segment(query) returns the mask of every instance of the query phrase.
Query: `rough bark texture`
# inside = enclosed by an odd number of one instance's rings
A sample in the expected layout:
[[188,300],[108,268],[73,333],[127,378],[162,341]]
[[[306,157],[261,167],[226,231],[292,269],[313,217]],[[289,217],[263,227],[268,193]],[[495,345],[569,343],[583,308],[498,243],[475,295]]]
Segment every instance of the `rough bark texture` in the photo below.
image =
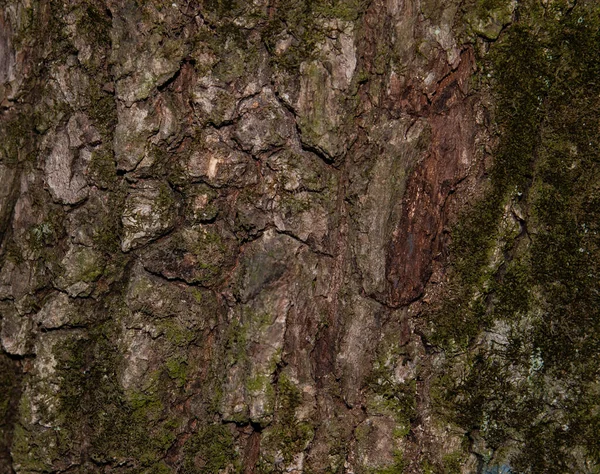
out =
[[154,0],[1,0],[0,23],[0,381],[0,472],[273,473],[598,473],[600,468],[600,317],[599,313],[600,213],[600,9],[594,1],[542,0],[216,0],[161,2]]

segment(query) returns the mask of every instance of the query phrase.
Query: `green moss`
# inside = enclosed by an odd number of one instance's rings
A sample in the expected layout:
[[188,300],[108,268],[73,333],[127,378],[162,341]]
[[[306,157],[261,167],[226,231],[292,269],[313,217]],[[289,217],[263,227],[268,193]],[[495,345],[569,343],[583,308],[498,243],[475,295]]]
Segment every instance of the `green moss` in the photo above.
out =
[[[110,54],[112,22],[109,11],[105,8],[101,8],[97,2],[85,1],[78,5],[70,6],[71,10],[70,14],[75,18],[76,35],[79,41],[84,40],[90,47],[90,54],[83,58],[79,55],[80,60],[84,60],[82,65],[89,78],[88,95],[85,99],[84,105],[87,113],[106,142],[111,144],[113,131],[116,124],[116,104],[113,94],[104,88],[111,80],[107,66],[106,57]],[[69,38],[65,41],[73,42],[73,38]]]
[[[324,0],[320,1],[304,0],[283,0],[278,6],[262,31],[262,37],[267,49],[270,53],[273,66],[277,69],[289,72],[297,72],[301,63],[316,57],[318,44],[325,40],[327,33],[326,21],[337,19],[352,22],[358,20],[368,5],[365,0]],[[290,35],[292,44],[281,54],[277,54],[276,45],[286,35]]]
[[434,465],[429,461],[425,460],[421,462],[421,466],[422,472],[424,474],[436,474],[437,472]]
[[177,347],[186,347],[195,339],[196,335],[194,332],[183,326],[176,320],[172,319],[163,319],[156,323],[157,325],[163,332],[168,341],[173,345]]
[[167,209],[168,210],[172,209],[175,204],[174,196],[172,191],[170,187],[167,183],[161,183],[159,187],[158,195],[152,206],[158,210],[156,211],[164,213]]
[[275,420],[265,432],[262,444],[265,448],[261,453],[261,457],[259,461],[258,472],[272,472],[275,465],[275,456],[282,456],[285,464],[289,464],[297,453],[302,452],[314,436],[314,428],[309,422],[299,421],[296,417],[296,409],[302,404],[302,394],[285,373],[281,373],[277,382],[277,386]]
[[37,433],[33,433],[25,429],[21,424],[17,424],[14,429],[13,440],[11,447],[11,452],[13,463],[20,466],[20,468],[26,472],[49,472],[50,468],[49,461],[60,457],[55,447],[55,434],[51,431],[44,431]]
[[[597,199],[600,156],[598,136],[587,129],[600,127],[600,89],[596,81],[600,58],[600,7],[590,1],[571,6],[562,1],[550,2],[545,9],[536,1],[520,3],[517,22],[504,33],[482,61],[497,103],[496,118],[501,134],[485,198],[465,215],[453,233],[452,262],[453,279],[444,306],[430,315],[431,339],[451,355],[432,391],[439,410],[466,431],[478,430],[493,454],[510,445],[513,453],[504,453],[515,472],[572,472],[580,459],[597,459],[599,443],[581,435],[575,427],[596,426],[599,406],[595,378],[600,361],[597,352],[600,307],[597,294],[600,254]],[[521,232],[507,232],[506,219],[517,221]],[[519,209],[519,219],[511,216],[511,209]]]
[[182,387],[186,385],[188,374],[188,366],[187,361],[180,357],[172,357],[167,360],[166,365],[167,370],[168,374],[171,379],[175,380],[178,387]]
[[203,4],[204,4],[207,9],[213,11],[220,17],[234,17],[238,16],[243,12],[246,2],[238,0],[204,0]]
[[186,207],[185,217],[193,224],[213,222],[221,210],[216,200],[219,194],[213,189],[205,184],[196,184],[194,185],[185,187],[183,193],[186,197]]
[[227,467],[229,472],[240,472],[240,468],[237,453],[234,447],[234,440],[231,431],[227,426],[219,425],[210,425],[202,428],[187,441],[183,449],[184,453],[184,463],[181,472],[184,474],[217,474]]
[[39,250],[45,247],[56,243],[56,232],[53,221],[46,220],[41,223],[32,227],[28,230],[29,236],[28,240],[33,249]]
[[196,288],[193,288],[192,291],[192,295],[197,304],[202,304],[204,297],[203,292]]
[[106,263],[100,254],[97,253],[86,248],[83,248],[77,255],[76,264],[76,268],[74,273],[73,280],[86,282],[88,283],[96,281],[104,272]]
[[135,391],[128,394],[127,397],[128,403],[132,410],[132,415],[136,422],[144,424],[150,421],[155,421],[160,418],[164,409],[164,406],[156,390],[156,386],[152,386],[150,390],[144,391]]
[[115,159],[111,152],[104,150],[94,150],[92,153],[89,168],[89,177],[96,186],[102,189],[113,189],[117,179]]
[[0,419],[5,420],[8,416],[8,410],[11,403],[11,395],[18,386],[18,376],[13,363],[3,354],[0,355],[0,379],[2,382],[2,386],[8,389],[1,392],[0,395]]
[[230,323],[226,331],[225,340],[225,350],[227,363],[231,366],[240,363],[245,363],[248,361],[247,348],[247,326],[235,318]]
[[144,471],[144,474],[171,474],[174,470],[166,464],[166,463],[162,461],[155,465],[154,465],[149,469]]
[[276,395],[271,375],[257,374],[246,379],[245,387],[248,394],[251,399],[256,397],[262,400],[264,404],[263,412],[261,415],[260,419],[254,419],[253,421],[262,425],[268,425],[271,421],[273,413],[275,407]]
[[271,378],[267,376],[263,375],[259,375],[249,378],[246,382],[246,387],[248,391],[253,392],[262,392],[270,386],[271,382]]
[[[31,260],[38,259],[38,262],[53,274],[61,271],[60,265],[60,261],[62,257],[61,253],[56,252],[56,247],[65,235],[65,230],[63,226],[65,218],[65,211],[59,206],[55,206],[46,202],[42,202],[47,198],[42,194],[33,196],[33,207],[38,210],[44,216],[41,222],[28,228],[25,235],[26,245],[21,242],[15,245],[20,247],[21,256]],[[15,253],[18,248],[14,248]]]
[[[272,317],[265,313],[256,313],[246,306],[240,319],[236,318],[232,320],[226,330],[223,348],[224,352],[223,359],[228,367],[237,366],[243,371],[245,379],[245,388],[249,397],[265,397],[266,402],[265,411],[265,417],[269,419],[274,409],[276,396],[272,382],[272,378],[281,356],[280,350],[276,352],[271,359],[266,373],[256,371],[252,369],[248,352],[249,340],[252,334],[257,334],[267,325],[271,323]],[[247,421],[245,412],[241,421]],[[265,418],[261,423],[268,422]]]
[[95,245],[100,250],[104,252],[105,256],[109,257],[113,261],[125,259],[121,251],[120,235],[122,226],[121,219],[123,213],[126,191],[124,186],[119,188],[115,188],[109,193],[106,210],[102,209],[97,213],[96,218],[94,232],[92,237]]
[[475,34],[483,37],[489,40],[496,40],[504,27],[510,23],[512,11],[512,2],[505,0],[476,0],[470,2],[464,7],[467,12],[467,22],[471,34]]
[[0,453],[5,453],[9,451],[14,440],[17,417],[22,414],[17,408],[18,402],[21,395],[21,376],[18,364],[3,353],[0,353],[0,386],[4,387],[0,392]]
[[333,18],[352,22],[358,20],[370,3],[365,0],[324,0],[326,1],[314,2],[313,7],[317,15],[327,18]]
[[86,111],[98,129],[102,137],[107,143],[111,143],[112,138],[117,121],[117,114],[115,98],[111,93],[104,90],[102,82],[103,76],[92,77],[89,84],[88,95],[86,102]]
[[113,415],[119,412],[119,405],[115,406],[111,401],[118,401],[119,392],[115,378],[115,352],[109,349],[109,345],[103,329],[99,328],[91,340],[74,338],[57,348],[55,356],[58,362],[57,373],[61,389],[59,394],[62,437],[61,444],[66,449],[77,440],[79,432],[84,430],[87,423],[94,423],[95,429],[90,441],[101,451],[106,451],[107,446],[101,446],[109,429],[101,414],[110,411]]
[[395,419],[399,426],[396,432],[405,437],[410,431],[410,426],[416,415],[416,383],[414,380],[407,383],[395,383],[387,373],[378,373],[370,378],[369,386],[376,395],[370,400],[369,407],[373,411],[391,415]]
[[[421,472],[424,474],[462,474],[468,454],[460,450],[441,455],[441,461],[432,462],[430,459],[423,459],[421,462]],[[488,471],[484,468],[483,472],[487,473],[496,471]],[[497,471],[501,473],[505,471]]]
[[517,201],[526,195],[531,178],[542,118],[541,105],[548,93],[547,79],[553,66],[547,62],[544,43],[537,38],[533,38],[529,26],[518,24],[510,29],[503,41],[499,43],[486,59],[486,69],[493,77],[494,92],[498,98],[497,119],[502,131],[493,169],[490,173],[489,187],[485,197],[463,215],[452,233],[453,277],[454,285],[444,306],[432,316],[431,320],[435,325],[434,341],[441,345],[465,348],[491,320],[486,314],[486,298],[496,270],[490,267],[492,253],[502,235],[500,226],[505,207],[513,199]]
[[233,245],[231,240],[226,240],[220,233],[204,228],[198,232],[195,240],[182,241],[179,245],[189,251],[196,257],[198,269],[196,273],[196,280],[207,285],[219,282],[224,278],[223,269],[225,265],[231,265],[233,262],[233,256],[236,249]]
[[152,468],[163,458],[175,439],[179,422],[176,417],[169,417],[166,412],[161,393],[169,389],[169,382],[157,374],[151,385],[142,392],[124,393],[118,382],[117,375],[121,362],[121,356],[111,342],[119,339],[117,328],[111,321],[89,329],[88,337],[80,338],[75,337],[56,347],[57,372],[60,388],[58,395],[60,405],[56,412],[59,436],[57,449],[59,453],[67,453],[85,439],[89,456],[97,463],[119,463],[128,462],[140,468]]
[[112,27],[112,23],[106,12],[99,9],[98,6],[92,3],[85,4],[79,13],[76,25],[79,34],[83,34],[88,42],[96,47],[109,47],[111,43],[110,32]]
[[25,110],[21,113],[14,116],[3,120],[3,126],[0,130],[0,156],[3,162],[9,165],[14,165],[29,158],[34,150],[32,146],[34,139],[34,127],[33,114],[29,111]]
[[284,192],[280,194],[282,211],[286,216],[295,216],[310,210],[314,206],[314,202],[312,200],[312,196],[300,195],[296,195],[293,193]]
[[445,454],[442,458],[442,462],[444,469],[444,474],[461,474],[464,461],[464,455],[461,451]]
[[403,452],[397,451],[394,454],[394,462],[389,466],[382,468],[375,469],[371,470],[371,474],[401,474],[405,473],[405,470],[407,466],[402,453]]
[[403,349],[393,343],[389,345],[383,344],[380,348],[380,353],[371,373],[366,380],[367,385],[371,392],[368,403],[369,409],[377,413],[382,413],[393,417],[398,424],[396,428],[396,434],[403,437],[409,434],[412,421],[416,418],[416,383],[414,379],[401,383],[395,380],[393,365],[407,355],[402,353]]
[[[244,2],[239,9],[245,11],[235,14],[235,9],[223,14],[215,15],[214,11],[206,10],[207,17],[211,19],[211,28],[200,29],[193,42],[193,48],[199,55],[209,52],[220,59],[207,67],[206,61],[199,61],[195,66],[199,75],[205,75],[209,72],[225,83],[230,83],[240,78],[255,74],[260,64],[260,50],[263,46],[257,42],[257,38],[251,34],[253,30],[245,28],[235,23],[245,20],[251,23],[262,21],[261,15],[248,10],[256,10],[250,3]],[[221,114],[215,111],[215,115],[208,120],[214,119],[219,122]],[[223,100],[228,103],[231,99],[227,97]]]
[[59,393],[60,411],[62,417],[63,443],[69,444],[75,442],[80,432],[87,431],[89,426],[94,427],[90,436],[90,443],[95,454],[99,459],[109,457],[116,452],[124,454],[121,450],[125,447],[113,435],[121,435],[127,431],[128,416],[121,399],[121,394],[115,377],[118,361],[115,351],[111,348],[105,328],[98,328],[93,334],[91,339],[74,339],[60,347],[56,355],[58,362],[58,373],[61,389]]

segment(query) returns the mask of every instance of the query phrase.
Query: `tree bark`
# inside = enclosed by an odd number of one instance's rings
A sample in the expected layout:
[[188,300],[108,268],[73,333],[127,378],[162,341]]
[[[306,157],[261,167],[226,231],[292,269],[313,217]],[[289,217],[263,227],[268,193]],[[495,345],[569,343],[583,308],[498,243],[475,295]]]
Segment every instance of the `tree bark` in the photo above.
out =
[[600,258],[598,172],[600,9],[591,1],[539,0],[210,0],[169,2],[124,0],[3,0],[0,15],[0,375],[4,387],[0,394],[0,468],[1,472],[212,473],[404,473],[595,472],[600,462],[598,392],[600,304],[597,281]]

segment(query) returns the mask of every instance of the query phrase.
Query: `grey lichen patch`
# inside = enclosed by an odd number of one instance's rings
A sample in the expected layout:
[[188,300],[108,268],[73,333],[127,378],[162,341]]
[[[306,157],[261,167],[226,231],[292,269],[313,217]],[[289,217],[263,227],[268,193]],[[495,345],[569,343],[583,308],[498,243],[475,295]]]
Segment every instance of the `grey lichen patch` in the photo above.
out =
[[87,247],[79,246],[73,246],[67,253],[61,263],[64,270],[63,274],[57,279],[57,286],[67,292],[72,296],[87,295],[91,292],[93,285],[103,274],[107,263],[103,254]]
[[138,182],[136,187],[130,190],[126,200],[122,218],[123,230],[123,236],[121,247],[123,251],[128,251],[146,243],[167,232],[171,229],[177,216],[176,203],[174,193],[166,183],[154,181]]
[[239,108],[240,118],[235,125],[234,138],[244,150],[254,155],[267,151],[271,148],[282,147],[291,137],[294,129],[294,125],[274,96],[272,90],[269,89],[257,96],[240,103]]
[[149,147],[147,141],[149,137],[157,133],[160,127],[159,118],[155,112],[154,108],[151,103],[139,102],[128,107],[122,106],[117,107],[117,122],[114,134],[114,150],[118,169],[123,169],[128,171],[132,170],[143,160],[147,153]]
[[45,162],[45,170],[47,182],[53,198],[59,202],[67,204],[75,204],[86,198],[88,194],[88,188],[85,176],[89,160],[85,153],[81,153],[71,148],[70,140],[67,134],[63,132],[59,134],[50,153]]
[[347,139],[340,133],[344,118],[343,107],[340,96],[333,90],[332,78],[323,65],[317,62],[304,63],[301,68],[301,88],[297,105],[299,115],[298,124],[302,134],[301,139],[308,147],[313,148],[326,156],[329,160],[333,160],[345,151],[347,144]]

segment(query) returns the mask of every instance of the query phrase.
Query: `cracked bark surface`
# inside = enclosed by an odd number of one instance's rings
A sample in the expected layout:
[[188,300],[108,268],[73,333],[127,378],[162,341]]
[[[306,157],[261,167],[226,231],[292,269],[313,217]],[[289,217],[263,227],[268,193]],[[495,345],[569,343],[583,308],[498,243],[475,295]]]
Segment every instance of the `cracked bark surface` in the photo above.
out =
[[[599,425],[597,387],[598,265],[598,163],[593,136],[571,130],[584,120],[597,135],[594,56],[600,12],[593,2],[474,0],[258,0],[150,1],[77,0],[2,0],[0,16],[0,309],[1,375],[0,472],[210,473],[422,473],[597,472],[600,451],[592,433]],[[538,210],[572,193],[566,206],[577,216],[576,242],[555,236],[568,214],[551,217]],[[557,264],[587,269],[586,280],[560,273],[543,257],[545,244],[554,249]],[[570,378],[556,360],[559,354],[575,369]],[[586,155],[587,178],[574,173]],[[584,313],[588,332],[574,328]],[[571,288],[559,297],[552,291],[562,285]],[[579,294],[575,305],[565,294]]]

